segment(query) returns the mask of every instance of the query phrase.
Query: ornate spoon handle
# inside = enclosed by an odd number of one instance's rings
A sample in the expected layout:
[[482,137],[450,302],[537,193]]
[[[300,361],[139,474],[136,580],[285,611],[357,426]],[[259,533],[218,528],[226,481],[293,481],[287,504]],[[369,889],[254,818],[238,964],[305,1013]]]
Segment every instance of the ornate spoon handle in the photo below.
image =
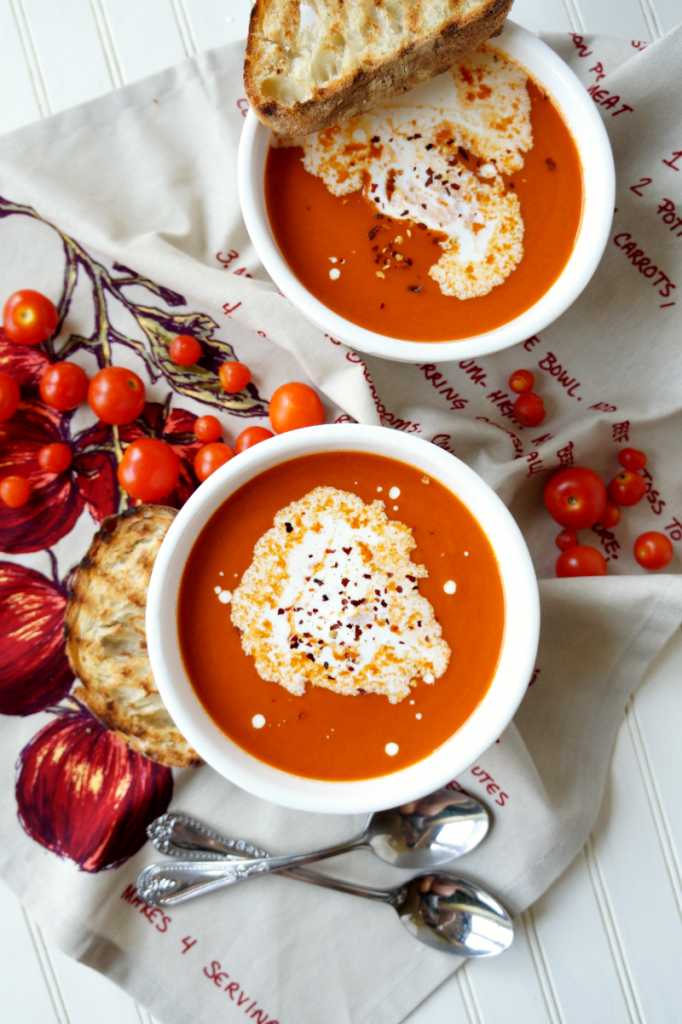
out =
[[[147,866],[140,874],[137,884],[138,893],[145,902],[152,905],[171,906],[219,888],[234,884],[245,876],[241,873],[250,866],[248,859],[242,861],[222,859],[211,861],[179,860]],[[317,875],[302,868],[290,868],[280,872],[293,878],[323,887],[396,905],[396,890],[379,890]],[[289,858],[271,858],[272,862]]]
[[174,857],[190,857],[196,860],[212,860],[218,857],[236,858],[255,857],[263,858],[269,856],[266,852],[243,840],[235,840],[224,836],[190,816],[180,812],[172,812],[163,815],[153,821],[147,828],[148,837],[159,852]]

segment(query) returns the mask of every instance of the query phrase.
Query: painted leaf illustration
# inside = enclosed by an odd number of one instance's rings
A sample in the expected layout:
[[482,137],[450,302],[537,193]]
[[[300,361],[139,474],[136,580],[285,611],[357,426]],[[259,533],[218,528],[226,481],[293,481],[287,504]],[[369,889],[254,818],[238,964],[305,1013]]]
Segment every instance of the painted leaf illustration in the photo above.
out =
[[14,378],[19,386],[24,397],[37,396],[39,392],[39,382],[42,375],[51,363],[48,357],[39,347],[22,345],[12,342],[0,327],[0,369]]
[[[153,358],[175,391],[234,415],[248,417],[268,415],[268,402],[260,397],[254,385],[250,384],[241,393],[229,394],[222,389],[218,377],[218,369],[222,363],[237,359],[232,346],[211,336],[218,326],[208,315],[199,313],[166,314],[155,308],[138,306],[136,317],[149,342]],[[179,334],[190,334],[200,342],[203,354],[198,363],[190,367],[180,367],[171,360],[168,353],[171,341]]]
[[66,598],[60,587],[37,571],[15,563],[0,562],[0,714],[25,716],[32,714],[60,701],[66,696],[74,679],[64,651],[63,629]]
[[73,470],[77,487],[86,507],[96,522],[101,523],[104,518],[119,511],[120,501],[120,490],[117,479],[117,462],[113,447],[113,433],[111,428],[100,421],[78,436],[72,447],[74,454]]
[[74,861],[83,871],[96,872],[118,866],[139,850],[146,840],[146,827],[156,817],[165,812],[172,796],[173,780],[172,771],[131,750],[120,737],[103,726],[81,706],[59,708],[57,717],[40,731],[21,752],[17,766],[16,793],[19,820],[30,837],[59,856]]

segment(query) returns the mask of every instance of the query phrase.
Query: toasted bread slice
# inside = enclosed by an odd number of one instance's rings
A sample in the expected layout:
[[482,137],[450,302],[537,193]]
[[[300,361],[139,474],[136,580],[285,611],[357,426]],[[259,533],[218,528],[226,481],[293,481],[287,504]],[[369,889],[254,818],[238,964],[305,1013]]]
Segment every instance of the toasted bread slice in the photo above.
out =
[[443,72],[466,57],[490,37],[500,32],[513,0],[302,0],[256,0],[251,15],[244,70],[244,82],[249,101],[259,120],[283,136],[290,136],[318,132],[382,103]]
[[202,764],[201,759],[177,729],[162,701],[152,673],[147,651],[145,624],[146,599],[153,565],[162,541],[176,513],[173,509],[160,506],[139,506],[123,514],[106,518],[73,577],[65,617],[66,650],[72,669],[82,684],[74,690],[74,697],[84,703],[105,726],[119,734],[131,748],[164,765],[181,768]]

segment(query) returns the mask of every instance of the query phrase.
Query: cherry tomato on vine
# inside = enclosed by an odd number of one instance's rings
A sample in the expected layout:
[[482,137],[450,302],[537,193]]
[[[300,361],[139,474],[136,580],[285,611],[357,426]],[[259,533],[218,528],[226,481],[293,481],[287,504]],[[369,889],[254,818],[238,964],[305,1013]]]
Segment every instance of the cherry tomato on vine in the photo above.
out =
[[200,482],[203,482],[218,469],[227,462],[234,457],[235,453],[230,447],[223,443],[218,442],[215,442],[204,445],[197,453],[194,460],[194,470],[196,475]]
[[642,498],[646,492],[646,482],[640,473],[630,470],[622,470],[610,483],[608,487],[608,497],[618,505],[628,507],[637,504]]
[[105,423],[112,425],[123,425],[134,421],[144,409],[146,398],[145,385],[138,375],[125,367],[111,366],[99,371],[91,380],[88,387],[87,398],[92,411]]
[[84,370],[78,365],[71,362],[66,361],[56,363],[47,368],[40,379],[40,395],[45,404],[58,411],[67,411],[77,408],[86,398],[88,391],[88,377]]
[[159,439],[151,438],[141,438],[131,443],[126,450],[118,468],[118,482],[128,494],[144,502],[156,502],[168,495],[178,484],[181,467],[179,457],[169,444]]
[[636,560],[643,568],[650,570],[659,570],[668,565],[673,556],[673,546],[668,536],[656,531],[650,531],[642,534],[635,541],[633,549]]
[[0,422],[4,422],[12,417],[16,411],[20,401],[20,389],[15,379],[10,375],[0,370]]
[[219,377],[222,388],[228,393],[236,393],[244,389],[251,379],[251,371],[246,365],[235,361],[230,361],[222,364],[219,369]]
[[222,427],[218,419],[212,415],[208,414],[197,418],[194,425],[194,431],[196,438],[204,442],[214,442],[221,438],[222,434]]
[[178,365],[183,366],[191,366],[197,363],[203,353],[200,343],[193,337],[189,335],[179,335],[173,339],[169,347],[169,354],[172,361]]
[[577,535],[575,531],[564,529],[559,533],[555,539],[555,543],[558,548],[563,551],[567,550],[578,545]]
[[640,470],[646,466],[647,461],[647,457],[644,453],[633,448],[625,448],[619,452],[618,461],[623,468],[634,471]]
[[44,471],[50,473],[58,474],[68,469],[71,464],[73,456],[70,448],[64,443],[57,442],[46,446],[40,449],[37,456],[39,464]]
[[513,407],[513,415],[517,422],[523,426],[534,427],[542,423],[546,415],[542,398],[534,392],[528,391],[524,391],[515,401]]
[[554,520],[567,529],[579,530],[589,528],[603,515],[606,505],[606,488],[598,475],[588,468],[573,466],[557,471],[546,483],[543,494],[543,500],[547,510]]
[[273,432],[261,426],[254,425],[247,428],[240,433],[236,440],[235,449],[238,454],[257,444],[274,436]]
[[579,545],[571,547],[560,554],[556,563],[556,576],[560,578],[583,576],[602,576],[607,574],[607,566],[603,555],[596,549],[590,546]]
[[511,390],[518,394],[532,390],[535,381],[534,376],[529,370],[521,369],[516,371],[510,376],[508,384]]
[[8,507],[17,508],[26,504],[30,497],[31,493],[31,485],[27,479],[18,475],[8,475],[0,481],[0,498]]
[[324,408],[320,399],[316,392],[306,384],[298,382],[292,382],[280,386],[274,393],[270,401],[269,412],[271,424],[277,434],[304,427],[319,425],[324,422]]
[[610,529],[619,523],[621,518],[621,511],[619,505],[610,500],[607,500],[604,512],[597,522],[599,526]]
[[20,344],[31,345],[38,344],[53,336],[58,324],[58,311],[50,299],[37,291],[26,289],[12,294],[5,303],[3,317],[3,325],[5,332],[12,341]]

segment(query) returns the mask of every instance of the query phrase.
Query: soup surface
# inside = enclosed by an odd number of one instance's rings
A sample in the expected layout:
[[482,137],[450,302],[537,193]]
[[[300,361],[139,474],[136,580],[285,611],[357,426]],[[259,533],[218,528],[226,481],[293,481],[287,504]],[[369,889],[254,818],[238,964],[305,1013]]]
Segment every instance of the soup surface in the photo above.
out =
[[[221,730],[245,750],[262,761],[292,774],[322,780],[355,780],[381,776],[418,762],[450,738],[471,715],[489,688],[499,659],[504,627],[504,595],[497,562],[488,539],[473,516],[451,491],[407,464],[381,456],[357,452],[332,452],[301,457],[264,471],[229,497],[210,519],[195,542],[183,572],[178,603],[178,630],[184,666],[198,698]],[[300,696],[257,674],[254,658],[246,654],[231,615],[231,597],[254,558],[254,546],[272,527],[276,513],[322,485],[353,493],[368,505],[378,499],[384,501],[387,517],[410,528],[416,545],[410,554],[413,564],[425,566],[429,576],[419,579],[418,592],[430,603],[451,651],[446,671],[431,684],[421,680],[396,704],[379,692],[350,695],[309,684]]]
[[466,63],[412,91],[404,101],[356,117],[322,133],[289,140],[273,138],[265,167],[265,195],[269,221],[282,255],[304,286],[330,309],[358,325],[383,335],[416,341],[441,341],[472,337],[508,323],[538,301],[559,277],[571,254],[580,225],[583,201],[582,171],[575,141],[551,99],[514,63],[486,45]]

